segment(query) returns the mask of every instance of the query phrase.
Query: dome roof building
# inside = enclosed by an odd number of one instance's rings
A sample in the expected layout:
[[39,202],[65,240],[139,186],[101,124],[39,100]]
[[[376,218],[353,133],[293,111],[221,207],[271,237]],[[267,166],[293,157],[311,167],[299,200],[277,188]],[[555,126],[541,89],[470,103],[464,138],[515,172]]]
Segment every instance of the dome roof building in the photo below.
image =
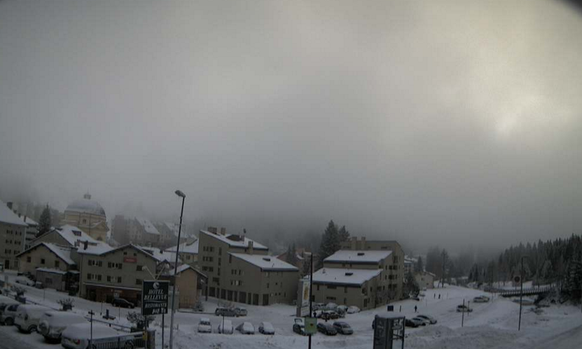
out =
[[109,229],[107,223],[107,219],[105,211],[101,205],[97,201],[91,200],[91,196],[88,192],[82,199],[75,200],[68,205],[64,213],[63,225],[68,224],[79,228],[87,233],[93,238],[99,241],[106,241]]

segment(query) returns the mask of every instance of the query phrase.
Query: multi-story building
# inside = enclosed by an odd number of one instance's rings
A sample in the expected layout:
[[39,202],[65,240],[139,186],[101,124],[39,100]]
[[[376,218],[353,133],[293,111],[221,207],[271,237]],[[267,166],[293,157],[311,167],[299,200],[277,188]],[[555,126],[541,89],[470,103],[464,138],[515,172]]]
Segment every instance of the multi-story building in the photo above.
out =
[[179,224],[167,222],[156,224],[156,228],[160,233],[160,246],[175,246],[179,233],[180,233],[180,243],[184,243],[188,240],[187,235],[183,227],[181,233],[179,230]]
[[111,230],[111,238],[118,243],[122,245],[128,244],[130,241],[130,232],[129,234],[130,222],[122,215],[117,215],[112,219]]
[[152,223],[146,218],[136,217],[130,223],[129,234],[130,242],[134,244],[153,246],[159,246],[160,242],[160,233]]
[[[187,264],[193,267],[197,267],[198,263],[199,239],[189,243],[185,242],[179,245],[179,257],[183,263]],[[172,246],[174,247],[167,248],[166,251],[176,253],[176,246]]]
[[25,247],[26,232],[28,225],[9,208],[8,208],[4,202],[0,201],[0,262],[5,269],[18,269],[18,263],[16,257]]
[[36,281],[41,282],[44,287],[51,288],[61,291],[69,290],[73,286],[78,286],[79,274],[77,270],[77,265],[71,255],[74,248],[70,247],[60,246],[51,243],[41,242],[23,252],[17,255],[19,268],[19,273],[35,275]]
[[[296,261],[290,264],[295,265],[299,270],[302,275],[308,273],[310,260],[312,253],[307,251],[303,248],[298,248],[296,251],[294,260]],[[277,256],[277,258],[283,261],[288,262],[293,259],[288,257],[288,252],[285,252]],[[316,260],[316,256],[314,254],[314,261]]]
[[242,235],[232,234],[227,234],[225,229],[221,228],[220,232],[215,228],[209,228],[208,231],[200,230],[199,239],[199,263],[201,270],[208,278],[208,295],[214,297],[230,301],[256,305],[267,305],[277,303],[290,303],[295,299],[299,274],[298,268],[276,258],[268,255],[268,248]]
[[418,264],[418,259],[413,257],[405,256],[404,259],[404,275],[406,275],[409,273],[414,273],[417,262]]
[[[178,299],[178,306],[181,308],[192,308],[196,303],[200,297],[203,284],[200,280],[206,280],[206,276],[196,269],[187,264],[178,266],[175,281],[176,291],[179,296]],[[166,275],[162,275],[162,279],[172,280],[170,279],[174,274],[174,269],[171,269]]]
[[324,260],[323,268],[313,274],[313,297],[315,302],[332,302],[349,306],[354,305],[364,309],[371,309],[402,298],[403,266],[403,251],[395,241],[367,241],[363,239],[359,242],[355,238],[342,245],[342,249]]
[[109,230],[107,223],[107,218],[104,209],[97,201],[91,200],[91,195],[87,193],[84,195],[83,199],[76,200],[67,206],[64,212],[64,218],[62,221],[62,225],[69,225],[77,227],[81,229],[94,239],[100,241],[107,241],[107,234]]
[[424,271],[420,272],[418,272],[414,274],[415,279],[418,285],[421,290],[428,289],[433,289],[434,287],[434,282],[436,278],[436,275],[432,273]]

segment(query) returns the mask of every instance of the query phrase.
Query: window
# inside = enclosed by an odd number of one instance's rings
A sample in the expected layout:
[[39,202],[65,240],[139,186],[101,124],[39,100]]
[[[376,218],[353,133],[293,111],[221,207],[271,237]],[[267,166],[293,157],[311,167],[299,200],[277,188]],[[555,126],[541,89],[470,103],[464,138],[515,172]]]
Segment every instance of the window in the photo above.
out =
[[87,279],[89,280],[93,280],[93,274],[89,273],[87,275]]
[[117,277],[117,281],[118,283],[122,283],[122,278],[121,277]]
[[55,260],[54,264],[55,268],[59,268],[60,264],[61,263],[57,260]]
[[142,279],[136,279],[136,285],[142,285],[143,281]]
[[44,265],[45,263],[45,259],[43,258],[41,258],[41,264]]
[[106,278],[107,282],[111,282],[111,276],[108,275]]
[[329,286],[328,284],[327,289],[336,289],[336,286],[330,285]]
[[99,273],[98,275],[95,276],[97,276],[97,280],[100,281],[101,281],[102,277]]
[[27,263],[31,263],[31,258],[29,255],[27,258]]
[[120,263],[116,263],[116,265],[117,269],[121,270],[122,269],[122,265],[124,264]]
[[137,265],[136,267],[136,271],[142,271],[143,270],[143,266],[141,265]]

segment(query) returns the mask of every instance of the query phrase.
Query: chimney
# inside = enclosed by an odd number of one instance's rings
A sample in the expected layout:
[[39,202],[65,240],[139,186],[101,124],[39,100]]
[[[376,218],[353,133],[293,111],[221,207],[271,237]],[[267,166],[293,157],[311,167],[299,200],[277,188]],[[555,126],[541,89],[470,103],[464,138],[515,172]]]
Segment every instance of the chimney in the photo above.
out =
[[217,228],[215,227],[208,227],[208,230],[210,233],[217,234]]
[[225,236],[226,234],[226,228],[222,227],[220,229],[220,234]]
[[26,222],[27,216],[25,214],[24,219],[25,224]]
[[87,250],[88,246],[88,241],[83,241],[84,245],[84,248],[82,249]]
[[253,241],[251,240],[249,240],[248,244],[249,248],[248,250],[250,255],[253,255],[254,250],[253,245]]
[[357,250],[357,237],[352,237],[351,240],[351,250]]
[[13,208],[13,202],[7,202],[7,206],[11,211]]
[[22,215],[21,213],[18,213],[18,214],[19,219]]

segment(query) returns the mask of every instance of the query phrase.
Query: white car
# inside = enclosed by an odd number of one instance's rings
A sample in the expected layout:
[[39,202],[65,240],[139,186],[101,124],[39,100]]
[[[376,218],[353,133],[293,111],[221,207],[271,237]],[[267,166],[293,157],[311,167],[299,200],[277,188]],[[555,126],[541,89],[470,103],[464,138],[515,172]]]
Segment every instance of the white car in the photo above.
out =
[[274,335],[275,333],[275,331],[273,325],[269,322],[261,322],[258,329],[259,332],[266,335]]
[[[92,326],[92,344],[96,347],[113,347],[120,343],[122,348],[130,349],[134,348],[134,340],[141,337],[142,333],[128,334],[122,334],[111,328],[105,325],[94,322]],[[61,343],[63,347],[70,349],[87,349],[91,338],[91,323],[82,323],[68,326],[62,333],[62,338]]]
[[34,286],[35,284],[35,282],[24,276],[17,276],[15,279],[15,283],[21,284],[29,286]]
[[473,300],[474,303],[486,303],[490,301],[490,298],[488,296],[482,295],[481,296],[475,297]]
[[233,326],[231,320],[226,320],[226,319],[222,321],[221,322],[218,327],[218,333],[225,334],[233,334],[234,331]]
[[60,343],[62,332],[70,325],[86,323],[87,321],[84,317],[76,313],[59,311],[47,311],[42,317],[39,323],[37,330],[44,337],[47,342]]
[[237,326],[237,331],[238,331],[242,334],[249,334],[251,335],[255,333],[255,330],[253,325],[249,322],[244,322]]
[[326,310],[337,310],[335,309],[339,306],[335,303],[331,302],[329,303],[325,306]]
[[361,309],[356,306],[349,306],[347,310],[347,313],[350,314],[359,313]]
[[14,322],[18,308],[21,304],[19,303],[15,303],[17,304],[9,304],[4,308],[0,314],[0,323],[5,325],[10,326],[14,325]]
[[199,322],[198,329],[198,333],[212,333],[212,326],[209,318],[201,318]]
[[33,305],[22,305],[18,307],[16,315],[14,319],[14,325],[18,328],[20,332],[27,333],[31,333],[32,331],[36,331],[41,318],[46,312],[49,308],[43,306]]

